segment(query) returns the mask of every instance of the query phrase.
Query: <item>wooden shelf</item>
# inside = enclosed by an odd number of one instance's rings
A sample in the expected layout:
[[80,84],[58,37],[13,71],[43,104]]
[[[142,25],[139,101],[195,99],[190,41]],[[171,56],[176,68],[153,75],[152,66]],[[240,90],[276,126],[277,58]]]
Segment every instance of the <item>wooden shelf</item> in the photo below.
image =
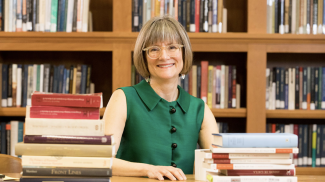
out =
[[[296,174],[299,175],[324,175],[325,173],[325,167],[296,167]],[[324,178],[325,180],[325,177]]]
[[298,119],[324,119],[325,117],[325,110],[267,110],[266,113],[266,118],[281,118]]
[[246,117],[246,108],[241,108],[239,109],[212,109],[212,111],[215,117],[225,117],[238,118],[242,118]]
[[[25,117],[26,113],[26,108],[22,107],[23,108],[0,108],[0,116],[4,116],[17,117],[17,116],[20,117]],[[100,110],[100,114],[102,117],[106,108],[101,108]]]

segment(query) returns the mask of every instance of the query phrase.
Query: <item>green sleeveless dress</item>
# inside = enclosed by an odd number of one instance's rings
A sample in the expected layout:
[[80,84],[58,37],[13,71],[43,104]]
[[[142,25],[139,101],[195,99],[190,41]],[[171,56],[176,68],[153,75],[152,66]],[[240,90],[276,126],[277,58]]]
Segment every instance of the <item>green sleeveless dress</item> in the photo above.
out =
[[145,80],[132,87],[124,87],[120,88],[125,92],[127,104],[127,118],[119,149],[116,157],[127,161],[166,166],[173,166],[182,169],[185,174],[192,174],[194,162],[194,150],[196,149],[200,130],[204,115],[204,103],[201,99],[191,96],[178,85],[178,89],[180,93],[177,101],[169,102],[161,98],[151,87]]

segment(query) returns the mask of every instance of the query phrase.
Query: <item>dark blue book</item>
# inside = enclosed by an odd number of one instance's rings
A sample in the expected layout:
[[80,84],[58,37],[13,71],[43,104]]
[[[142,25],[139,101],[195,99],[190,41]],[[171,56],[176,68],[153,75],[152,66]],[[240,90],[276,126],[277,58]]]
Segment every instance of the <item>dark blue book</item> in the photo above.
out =
[[313,124],[308,124],[308,137],[307,141],[308,139],[307,144],[308,144],[307,147],[308,145],[307,156],[307,166],[310,167],[312,166],[312,146],[313,130]]
[[275,90],[276,94],[275,94],[276,96],[276,104],[275,108],[278,109],[280,109],[280,69],[279,67],[275,67],[274,70],[274,80],[276,84],[276,92]]
[[280,129],[280,133],[285,133],[285,124],[279,124]]
[[63,87],[63,75],[64,77],[63,73],[65,68],[64,69],[64,65],[59,65],[58,68],[58,76],[57,74],[58,82],[58,88],[57,93],[62,93]]
[[318,73],[318,81],[319,79],[318,84],[318,104],[317,108],[320,109],[322,108],[321,103],[322,105],[322,89],[323,91],[322,86],[322,67],[318,67],[319,72]]
[[315,69],[316,68],[312,67],[310,69],[310,110],[315,110]]
[[87,75],[87,65],[82,65],[81,68],[81,79],[80,92],[81,94],[85,94],[86,93],[86,89]]
[[280,69],[280,88],[279,92],[280,98],[280,109],[284,109],[285,91],[284,93],[285,78],[285,70],[282,66]]
[[8,65],[6,64],[2,64],[2,81],[1,79],[2,83],[1,82],[2,86],[2,99],[1,103],[2,102],[1,106],[3,107],[7,107],[7,95],[8,87],[7,89],[8,85]]
[[58,69],[59,71],[58,66],[55,66],[54,64],[53,70],[54,68],[53,75],[53,91],[52,89],[53,93],[58,93]]
[[183,1],[182,0],[178,0],[178,4],[177,7],[174,8],[178,8],[178,20],[181,25],[183,25],[183,19],[182,15],[183,9],[182,3]]
[[301,91],[300,88],[299,83],[300,85],[300,75],[299,77],[300,68],[298,67],[296,67],[295,76],[295,109],[300,109],[300,103],[299,96]]
[[275,0],[274,7],[275,5],[274,10],[275,10],[274,15],[274,33],[279,33],[279,20],[278,20],[280,16],[279,15],[279,4],[280,0]]
[[139,0],[138,3],[138,9],[139,17],[138,22],[139,24],[138,31],[140,31],[143,25],[143,9],[144,11],[143,4],[143,0]]
[[0,122],[1,124],[1,142],[0,140],[1,146],[1,154],[6,154],[7,152],[7,147],[6,132],[6,123],[4,122]]
[[63,84],[61,93],[66,93],[66,85],[67,73],[67,69],[64,68],[63,73]]
[[321,109],[325,109],[325,67],[322,67],[322,86],[321,84],[322,90],[322,94],[321,98],[322,102],[321,105]]
[[315,109],[320,109],[318,108],[319,104],[318,105],[319,101],[319,97],[318,99],[319,93],[319,67],[315,67],[314,71],[315,73],[313,74],[315,74],[314,78],[315,76],[314,82],[315,86],[314,87],[314,97]]
[[44,182],[48,181],[65,182],[110,182],[110,178],[26,178],[22,177],[21,179],[20,177],[20,182]]
[[303,163],[302,165],[303,167],[307,167],[308,163],[308,136],[309,136],[308,134],[309,128],[307,124],[306,124],[304,125],[303,126],[303,138],[302,149],[303,159]]
[[182,24],[185,30],[187,30],[187,0],[179,0],[182,1]]
[[22,79],[23,77],[22,88],[22,107],[26,107],[27,103],[27,96],[28,80],[28,66],[29,66],[28,64],[24,64],[23,67],[23,74]]
[[288,103],[289,93],[288,94],[289,89],[288,91],[289,85],[289,72],[287,68],[285,71],[285,81],[284,96],[284,109],[288,110]]
[[3,9],[4,5],[3,7],[4,3],[3,5],[4,0],[0,0],[0,31],[3,31],[4,29],[4,24],[3,20],[4,20],[3,15],[4,13],[3,14],[4,10],[3,12],[4,7]]
[[321,125],[321,131],[320,136],[321,134],[320,147],[320,151],[321,163],[321,167],[325,167],[325,125]]
[[190,20],[190,32],[194,32],[196,31],[195,22],[195,0],[190,0],[190,18],[189,16]]
[[66,0],[59,0],[58,5],[58,12],[57,17],[58,15],[57,22],[57,30],[58,32],[62,32],[64,31],[64,27],[66,14],[65,15],[66,11]]

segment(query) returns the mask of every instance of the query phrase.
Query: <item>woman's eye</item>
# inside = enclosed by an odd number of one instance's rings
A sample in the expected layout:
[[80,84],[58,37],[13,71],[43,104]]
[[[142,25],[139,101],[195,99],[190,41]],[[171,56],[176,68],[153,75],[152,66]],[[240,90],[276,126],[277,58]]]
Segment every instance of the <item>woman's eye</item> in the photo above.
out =
[[169,49],[172,50],[176,50],[178,48],[175,46],[170,46]]
[[153,48],[149,50],[151,51],[149,52],[155,52],[160,50],[157,48]]

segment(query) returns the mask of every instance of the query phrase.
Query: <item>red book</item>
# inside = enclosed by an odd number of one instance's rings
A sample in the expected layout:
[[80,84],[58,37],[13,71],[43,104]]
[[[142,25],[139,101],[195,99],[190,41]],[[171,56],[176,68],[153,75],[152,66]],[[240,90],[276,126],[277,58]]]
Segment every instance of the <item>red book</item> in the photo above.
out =
[[200,1],[202,0],[195,0],[195,32],[199,32],[200,28]]
[[99,108],[89,107],[67,107],[47,106],[27,106],[26,109],[27,113],[26,116],[28,119],[28,112],[30,118],[41,118],[70,119],[91,119],[96,120],[100,119],[100,113]]
[[85,144],[104,145],[112,145],[115,143],[113,135],[97,136],[84,136],[58,135],[25,135],[24,138],[24,143],[38,143],[57,144]]
[[[298,136],[299,132],[299,128],[298,124],[294,124],[294,134],[295,134],[299,137],[299,134]],[[293,154],[293,161],[296,166],[298,163],[298,154],[294,153],[296,154]],[[302,146],[297,146],[300,147]],[[299,138],[298,139],[299,142]]]
[[34,106],[57,106],[78,107],[90,107],[101,108],[102,106],[102,93],[88,94],[65,94],[53,93],[34,92],[31,96],[31,105]]
[[206,104],[207,102],[207,97],[208,81],[208,66],[209,62],[207,61],[201,61],[201,98]]
[[287,170],[221,170],[220,173],[227,176],[253,176],[257,175],[268,176],[295,176],[295,169],[289,169]]

